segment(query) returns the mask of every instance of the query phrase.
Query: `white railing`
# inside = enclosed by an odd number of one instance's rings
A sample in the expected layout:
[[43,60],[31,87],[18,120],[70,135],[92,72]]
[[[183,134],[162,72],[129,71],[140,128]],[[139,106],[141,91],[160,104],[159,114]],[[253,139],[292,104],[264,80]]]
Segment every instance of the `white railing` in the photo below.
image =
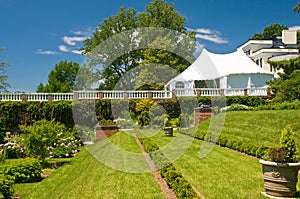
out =
[[215,88],[198,88],[196,89],[178,89],[171,91],[108,91],[77,91],[73,93],[0,93],[0,101],[59,101],[63,100],[70,101],[74,99],[81,100],[109,99],[143,99],[147,98],[156,99],[165,99],[175,97],[198,96],[242,96],[246,95],[251,96],[268,96],[267,88],[246,88],[248,89],[240,88],[223,89]]
[[244,90],[246,89],[240,88],[231,88],[229,89],[224,89],[224,95],[227,96],[241,96],[245,95]]
[[151,91],[152,93],[152,98],[155,99],[163,99],[172,98],[172,92],[170,91]]
[[102,99],[124,99],[126,98],[124,94],[125,91],[101,91],[102,93]]
[[55,93],[50,95],[52,95],[52,100],[55,101],[59,101],[63,100],[68,101],[74,100],[73,99],[74,94],[72,93]]
[[48,98],[49,94],[47,93],[30,93],[25,95],[27,101],[48,101]]
[[265,88],[248,88],[247,91],[247,95],[252,96],[267,96],[267,89]]
[[191,96],[195,96],[197,95],[196,90],[197,89],[177,89],[172,91],[174,92],[174,93],[176,97],[184,97]]
[[202,89],[196,89],[196,92],[199,92],[199,95],[202,96],[220,96],[222,95],[221,90],[222,89],[214,88],[204,88]]
[[3,101],[22,101],[22,94],[18,93],[1,93],[0,96],[0,100]]
[[99,99],[99,92],[95,91],[78,91],[74,92],[74,96],[75,95],[77,96],[73,98],[80,100],[93,99]]

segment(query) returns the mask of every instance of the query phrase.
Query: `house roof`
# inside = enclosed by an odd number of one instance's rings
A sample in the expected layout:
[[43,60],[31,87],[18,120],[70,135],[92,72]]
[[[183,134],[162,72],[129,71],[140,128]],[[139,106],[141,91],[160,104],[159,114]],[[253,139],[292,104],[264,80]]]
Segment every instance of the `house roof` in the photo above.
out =
[[215,54],[210,52],[204,49],[200,55],[193,64],[188,67],[188,68],[176,77],[171,80],[170,82],[175,80],[176,81],[201,80],[211,80],[226,76],[233,74],[268,74],[273,75],[273,73],[265,70],[256,65],[250,58],[246,56],[242,50],[238,50],[232,53],[228,54]]

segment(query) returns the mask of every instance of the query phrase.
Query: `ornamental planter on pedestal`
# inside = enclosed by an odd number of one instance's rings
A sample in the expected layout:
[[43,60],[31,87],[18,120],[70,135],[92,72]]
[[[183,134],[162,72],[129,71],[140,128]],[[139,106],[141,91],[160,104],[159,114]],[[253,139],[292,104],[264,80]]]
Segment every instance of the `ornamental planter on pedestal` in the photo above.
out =
[[114,134],[118,131],[119,127],[116,125],[98,125],[95,127],[96,131],[96,142],[100,141]]
[[170,137],[174,136],[173,135],[173,127],[164,127],[164,135]]
[[298,171],[300,167],[300,162],[296,163],[280,163],[262,160],[259,161],[262,165],[263,172],[264,176],[264,187],[266,191],[266,194],[273,196],[280,197],[291,197],[295,196],[296,192],[296,187],[298,176]]

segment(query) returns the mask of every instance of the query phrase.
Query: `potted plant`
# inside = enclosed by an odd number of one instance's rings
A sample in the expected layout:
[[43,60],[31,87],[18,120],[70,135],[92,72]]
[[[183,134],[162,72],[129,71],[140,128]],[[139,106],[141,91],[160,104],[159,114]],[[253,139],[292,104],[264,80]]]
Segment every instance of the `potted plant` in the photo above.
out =
[[296,192],[296,187],[298,176],[298,171],[300,167],[300,162],[298,162],[298,157],[296,145],[294,136],[294,132],[291,126],[287,125],[281,132],[280,145],[282,146],[279,148],[269,150],[268,157],[266,157],[266,160],[260,160],[264,176],[264,186],[267,195],[279,197],[291,197],[295,196]]
[[173,135],[173,128],[170,123],[169,119],[166,117],[164,120],[164,135],[170,137],[174,136]]
[[96,126],[95,128],[96,130],[96,142],[99,141],[100,141],[116,133],[119,129],[119,128],[115,123],[114,121],[110,120],[100,120]]

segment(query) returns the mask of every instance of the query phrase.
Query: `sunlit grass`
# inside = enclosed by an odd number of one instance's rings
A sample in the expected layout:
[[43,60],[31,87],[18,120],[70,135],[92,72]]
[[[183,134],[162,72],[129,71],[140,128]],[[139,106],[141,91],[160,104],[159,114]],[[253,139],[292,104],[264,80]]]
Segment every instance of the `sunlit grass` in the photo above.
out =
[[[207,198],[266,198],[260,193],[264,191],[263,184],[263,180],[261,166],[257,159],[240,154],[228,149],[216,146],[213,149],[205,158],[199,158],[199,153],[203,142],[199,140],[194,140],[191,145],[174,163],[176,169],[180,170],[186,179],[199,191]],[[171,143],[170,140],[176,138],[164,137],[162,133],[158,134],[151,138],[155,143],[161,146],[165,146]],[[187,137],[185,135],[177,134],[176,136],[183,140]],[[170,147],[176,149],[176,146]]]
[[[50,176],[41,182],[28,184],[15,184],[16,194],[21,195],[23,199],[30,198],[49,198],[53,199],[58,198],[72,198],[76,199],[80,198],[84,199],[89,198],[164,198],[159,186],[155,181],[153,176],[151,173],[137,174],[124,172],[115,170],[104,165],[98,161],[83,147],[78,155],[52,173]],[[133,137],[120,133],[118,133],[111,137],[111,139],[114,143],[118,144],[129,151],[138,151],[138,147]]]
[[[245,140],[249,142],[255,143],[258,145],[263,144],[272,147],[277,147],[279,144],[279,142],[281,131],[287,124],[291,124],[291,125],[296,133],[296,141],[300,150],[300,110],[268,110],[266,111],[235,111],[224,113],[217,115],[213,119],[216,123],[225,116],[225,122],[222,131],[222,135],[231,138],[241,140]],[[210,124],[211,120],[207,120],[200,124],[198,128],[206,132]]]

